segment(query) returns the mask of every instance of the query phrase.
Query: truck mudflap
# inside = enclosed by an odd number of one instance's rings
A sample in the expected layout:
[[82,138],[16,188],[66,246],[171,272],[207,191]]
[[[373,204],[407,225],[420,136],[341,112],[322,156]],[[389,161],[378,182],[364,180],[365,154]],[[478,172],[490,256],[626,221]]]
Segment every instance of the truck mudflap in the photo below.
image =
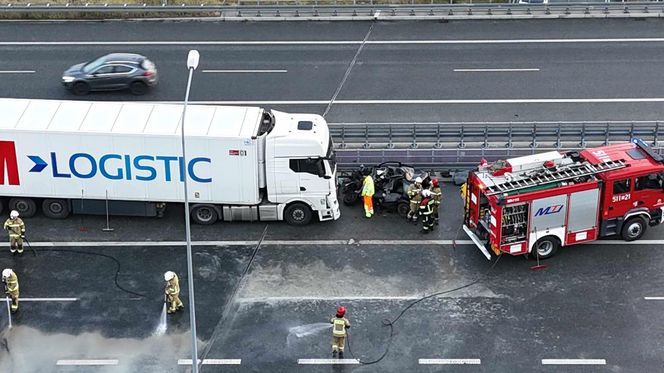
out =
[[478,248],[484,255],[488,260],[491,260],[491,255],[484,245],[482,243],[478,236],[468,228],[464,223],[463,228],[463,229],[469,237]]

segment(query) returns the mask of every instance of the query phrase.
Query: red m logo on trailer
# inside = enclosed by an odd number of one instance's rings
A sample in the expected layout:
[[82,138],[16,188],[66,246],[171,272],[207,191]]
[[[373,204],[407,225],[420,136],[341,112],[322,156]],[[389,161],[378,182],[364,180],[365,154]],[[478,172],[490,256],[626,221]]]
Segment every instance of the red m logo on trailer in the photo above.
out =
[[0,185],[5,185],[5,174],[7,177],[7,181],[9,185],[20,185],[19,177],[17,159],[15,147],[15,143],[12,141],[0,141]]

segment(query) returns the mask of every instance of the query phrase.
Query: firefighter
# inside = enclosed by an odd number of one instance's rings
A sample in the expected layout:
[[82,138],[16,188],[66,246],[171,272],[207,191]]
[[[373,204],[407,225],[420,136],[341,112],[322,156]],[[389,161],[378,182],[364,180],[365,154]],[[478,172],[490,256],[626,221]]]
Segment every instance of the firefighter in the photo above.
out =
[[168,271],[164,274],[164,278],[166,282],[166,286],[165,290],[166,298],[169,304],[167,305],[169,306],[167,312],[170,314],[174,313],[179,310],[184,308],[183,304],[179,297],[180,290],[179,283],[179,278],[173,271]]
[[467,185],[467,183],[463,183],[460,187],[459,191],[460,193],[461,198],[465,201],[466,197]]
[[23,253],[23,240],[25,237],[25,224],[19,216],[19,212],[13,209],[10,213],[10,217],[5,221],[4,225],[4,229],[8,231],[10,240],[10,252],[14,255],[17,251],[21,256]]
[[330,320],[330,322],[333,326],[332,330],[333,332],[332,351],[333,357],[337,357],[337,351],[339,358],[343,358],[343,354],[345,343],[346,334],[346,330],[350,328],[350,324],[348,319],[344,317],[346,312],[345,306],[338,306],[335,317]]
[[10,297],[12,302],[10,307],[12,313],[16,313],[18,311],[19,297],[19,288],[18,279],[16,273],[11,269],[7,268],[2,271],[2,281],[4,285],[5,293]]
[[371,175],[371,169],[365,169],[364,174],[363,185],[361,195],[363,199],[365,214],[366,218],[370,218],[374,215],[373,202],[373,196],[375,192],[373,179]]
[[422,191],[422,199],[419,206],[419,213],[422,217],[422,222],[423,224],[422,229],[422,233],[426,234],[430,232],[434,227],[433,215],[434,207],[434,200],[431,191],[426,189]]
[[407,216],[408,219],[416,222],[417,220],[418,207],[421,200],[422,185],[422,181],[421,177],[416,177],[415,182],[410,185],[407,190],[407,195],[409,199],[410,203],[410,210]]
[[434,224],[437,225],[439,224],[439,214],[438,210],[441,203],[442,197],[442,191],[440,187],[439,188],[439,183],[438,179],[433,178],[431,183],[432,187],[431,190],[433,201],[433,216]]

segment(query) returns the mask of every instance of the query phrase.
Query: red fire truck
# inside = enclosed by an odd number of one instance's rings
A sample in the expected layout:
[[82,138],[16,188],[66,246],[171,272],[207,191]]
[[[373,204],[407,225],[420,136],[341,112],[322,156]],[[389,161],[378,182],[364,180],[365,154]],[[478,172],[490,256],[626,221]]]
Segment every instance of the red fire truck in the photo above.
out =
[[553,256],[559,247],[596,240],[600,238],[617,235],[628,241],[639,239],[649,226],[661,224],[664,219],[664,159],[638,138],[628,142],[566,153],[550,152],[498,161],[491,163],[484,162],[474,171],[469,173],[466,189],[463,229],[488,259],[492,259],[489,249],[497,255],[508,253],[513,255],[528,254],[544,259]]

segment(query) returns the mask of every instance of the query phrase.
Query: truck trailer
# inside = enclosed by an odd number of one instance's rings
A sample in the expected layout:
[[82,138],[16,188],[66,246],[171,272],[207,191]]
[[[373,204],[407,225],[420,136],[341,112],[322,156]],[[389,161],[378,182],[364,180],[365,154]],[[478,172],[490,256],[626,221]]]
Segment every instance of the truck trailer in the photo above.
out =
[[640,239],[648,227],[660,224],[664,221],[664,159],[638,138],[628,142],[564,153],[555,151],[493,162],[484,162],[475,170],[469,173],[466,185],[463,229],[487,258],[504,253],[515,255],[527,254],[544,259],[554,256],[559,247],[592,241],[605,237],[616,236],[628,241]]
[[289,224],[304,225],[315,217],[322,221],[339,219],[340,213],[336,192],[336,169],[334,148],[326,121],[321,116],[312,114],[291,114],[254,107],[191,105],[187,107],[185,128],[186,160],[182,158],[181,141],[182,103],[101,102],[19,99],[0,99],[0,209],[16,210],[24,217],[31,217],[40,209],[49,218],[65,218],[71,214],[110,214],[136,216],[162,216],[167,205],[184,203],[183,181],[186,174],[192,221],[201,224],[211,224],[217,221],[269,221],[286,220]]

